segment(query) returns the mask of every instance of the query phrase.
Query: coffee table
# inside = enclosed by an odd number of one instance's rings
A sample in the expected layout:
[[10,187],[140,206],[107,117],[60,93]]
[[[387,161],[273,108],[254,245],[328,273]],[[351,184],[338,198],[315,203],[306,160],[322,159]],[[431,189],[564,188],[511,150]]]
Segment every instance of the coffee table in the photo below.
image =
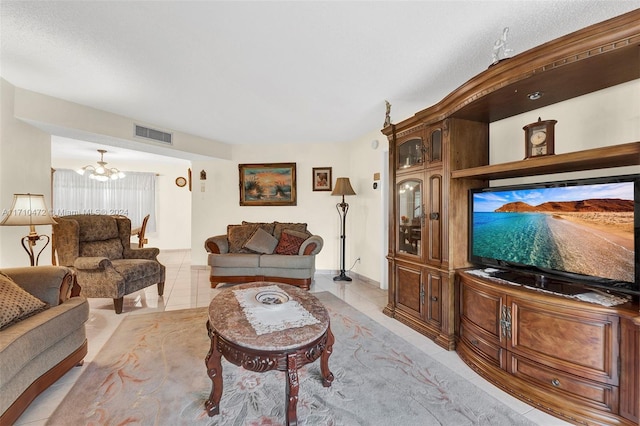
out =
[[[219,413],[223,388],[222,367],[221,360],[222,356],[230,362],[251,371],[258,372],[277,370],[286,372],[286,425],[297,425],[297,405],[299,388],[298,373],[299,368],[320,358],[320,363],[323,386],[329,387],[334,378],[328,366],[328,361],[332,351],[334,337],[330,329],[330,322],[328,312],[315,296],[305,290],[286,284],[270,282],[255,282],[224,289],[213,298],[209,306],[209,316],[206,327],[212,344],[205,360],[208,375],[212,382],[212,388],[209,398],[205,403],[207,414],[213,416]],[[251,323],[233,291],[264,287],[276,285],[317,319],[317,323],[258,335]],[[288,309],[286,304],[276,309]]]

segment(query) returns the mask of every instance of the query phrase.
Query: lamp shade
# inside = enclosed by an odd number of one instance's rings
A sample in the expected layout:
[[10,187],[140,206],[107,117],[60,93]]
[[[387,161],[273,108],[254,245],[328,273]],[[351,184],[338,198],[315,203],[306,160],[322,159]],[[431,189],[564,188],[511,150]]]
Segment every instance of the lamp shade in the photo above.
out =
[[331,195],[338,196],[352,195],[356,195],[356,194],[351,185],[348,177],[338,177],[333,191]]
[[44,195],[40,194],[28,194],[14,194],[13,204],[9,213],[0,223],[0,225],[7,226],[19,226],[48,225],[56,223],[51,216],[45,202]]

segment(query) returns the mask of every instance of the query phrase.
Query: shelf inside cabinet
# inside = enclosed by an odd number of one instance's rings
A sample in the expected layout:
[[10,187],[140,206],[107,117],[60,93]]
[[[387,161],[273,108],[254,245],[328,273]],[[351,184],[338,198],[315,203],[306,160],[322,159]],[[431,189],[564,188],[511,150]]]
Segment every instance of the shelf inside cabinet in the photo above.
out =
[[457,170],[451,172],[451,177],[455,179],[471,178],[476,179],[486,179],[490,180],[558,173],[608,168],[638,165],[640,164],[640,142],[628,143],[574,152],[547,156],[529,158],[524,160]]

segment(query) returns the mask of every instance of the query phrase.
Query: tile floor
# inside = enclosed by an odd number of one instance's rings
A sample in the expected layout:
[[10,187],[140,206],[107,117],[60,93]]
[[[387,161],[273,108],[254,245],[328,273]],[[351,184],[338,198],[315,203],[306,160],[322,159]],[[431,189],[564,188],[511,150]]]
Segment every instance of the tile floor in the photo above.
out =
[[[119,315],[114,314],[112,299],[90,299],[91,312],[86,326],[89,345],[88,354],[85,359],[85,366],[92,360],[125,317],[144,313],[208,306],[211,299],[219,290],[211,289],[208,280],[208,269],[190,266],[190,250],[162,251],[159,259],[166,267],[166,278],[164,296],[159,298],[155,285],[125,297],[123,313]],[[536,409],[510,396],[484,380],[459,359],[455,352],[445,350],[403,324],[382,314],[382,310],[387,301],[387,292],[356,278],[350,283],[334,282],[331,275],[318,273],[311,288],[312,292],[329,291],[403,338],[407,341],[469,380],[473,384],[539,425],[550,426],[570,425],[569,424]],[[74,368],[38,397],[17,421],[15,425],[44,425],[49,417],[83,371],[84,367]]]

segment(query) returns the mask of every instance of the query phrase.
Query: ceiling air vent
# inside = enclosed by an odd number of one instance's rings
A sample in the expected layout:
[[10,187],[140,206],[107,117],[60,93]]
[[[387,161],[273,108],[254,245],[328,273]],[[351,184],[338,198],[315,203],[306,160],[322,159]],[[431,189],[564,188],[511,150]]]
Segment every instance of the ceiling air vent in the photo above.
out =
[[145,127],[139,125],[135,125],[135,135],[140,137],[157,141],[168,144],[172,144],[172,134],[168,133],[158,130]]

